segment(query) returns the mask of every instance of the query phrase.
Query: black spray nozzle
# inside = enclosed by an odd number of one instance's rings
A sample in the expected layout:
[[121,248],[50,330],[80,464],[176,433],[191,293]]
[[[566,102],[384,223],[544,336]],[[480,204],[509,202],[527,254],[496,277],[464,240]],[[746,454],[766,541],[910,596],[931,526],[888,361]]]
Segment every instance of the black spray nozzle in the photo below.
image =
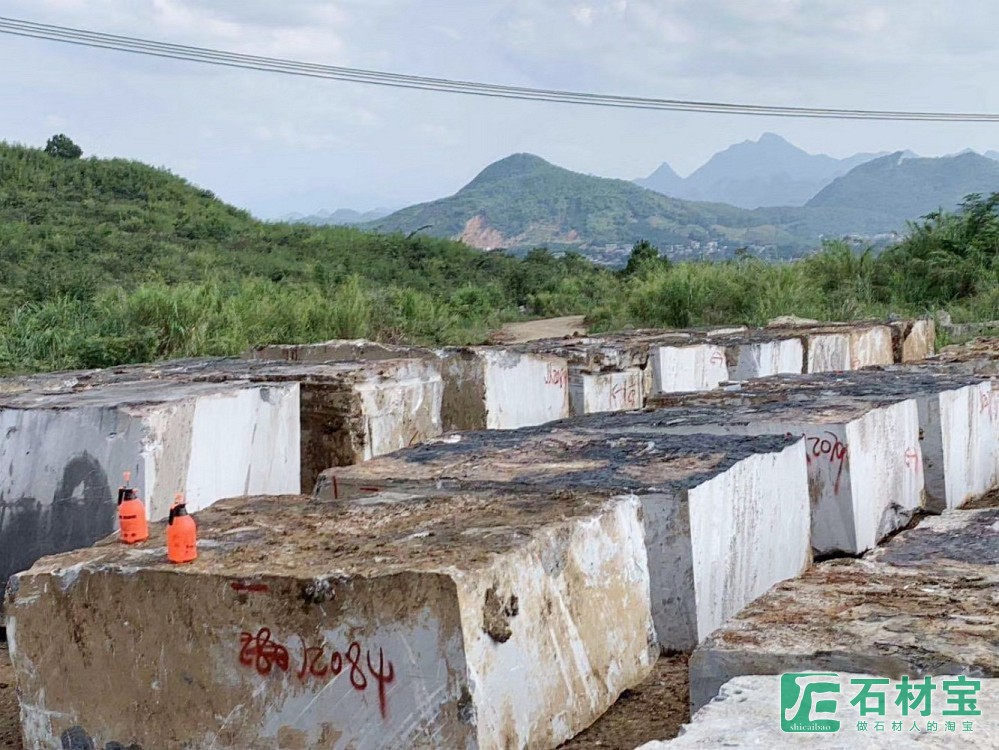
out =
[[168,525],[172,524],[175,518],[182,516],[189,516],[185,503],[178,503],[171,507],[169,511],[168,521]]

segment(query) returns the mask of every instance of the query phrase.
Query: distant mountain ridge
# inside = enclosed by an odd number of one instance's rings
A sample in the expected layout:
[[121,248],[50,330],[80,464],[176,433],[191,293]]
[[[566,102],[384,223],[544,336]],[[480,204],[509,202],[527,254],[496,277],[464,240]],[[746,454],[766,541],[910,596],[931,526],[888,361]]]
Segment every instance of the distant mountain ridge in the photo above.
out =
[[319,226],[328,225],[354,225],[374,221],[393,213],[391,209],[382,207],[363,212],[350,209],[341,208],[334,211],[320,211],[315,214],[305,215],[297,213],[291,213],[280,218],[282,222],[306,224]]
[[[749,234],[754,225],[764,224],[742,209],[720,204],[701,204],[669,198],[626,181],[583,175],[554,165],[537,156],[524,153],[509,156],[486,167],[473,180],[452,196],[404,209],[365,227],[384,232],[412,232],[424,226],[429,234],[459,238],[480,249],[514,249],[545,245],[555,249],[588,250],[629,243],[641,237],[665,246],[704,242],[754,242]],[[794,244],[794,238],[770,226],[765,233],[772,244]]]
[[842,160],[821,154],[809,154],[775,133],[765,133],[757,140],[735,144],[716,154],[687,178],[681,177],[665,162],[646,178],[635,180],[636,184],[679,199],[719,202],[750,209],[779,206],[802,206],[835,178],[847,173],[856,166],[885,154],[860,153]]
[[954,156],[935,158],[910,157],[904,151],[888,155],[860,165],[846,175],[833,181],[806,204],[807,208],[861,209],[875,206],[878,210],[890,215],[914,219],[941,208],[948,210],[955,208],[965,196],[974,193],[999,192],[999,161],[970,151],[966,151]]
[[908,222],[936,209],[956,207],[967,194],[999,192],[999,163],[974,153],[926,160],[904,151],[864,162],[824,188],[805,205],[750,210],[721,203],[698,202],[671,198],[626,181],[584,175],[554,165],[533,154],[514,154],[487,166],[474,179],[452,196],[410,207],[363,226],[374,231],[408,233],[419,230],[432,235],[459,239],[477,248],[521,251],[542,245],[554,250],[575,250],[604,262],[617,262],[636,240],[647,239],[672,255],[725,256],[741,246],[780,256],[817,248],[823,239],[853,236],[875,238],[903,230]]

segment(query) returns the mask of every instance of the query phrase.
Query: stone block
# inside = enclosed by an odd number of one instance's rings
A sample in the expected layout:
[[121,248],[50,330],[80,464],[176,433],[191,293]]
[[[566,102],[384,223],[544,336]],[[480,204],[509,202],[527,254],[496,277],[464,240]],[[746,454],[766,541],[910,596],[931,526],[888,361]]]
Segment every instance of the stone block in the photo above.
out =
[[991,412],[993,386],[981,377],[957,374],[934,368],[908,365],[903,368],[845,373],[829,376],[782,377],[743,383],[735,395],[726,395],[721,398],[736,398],[744,403],[764,403],[778,397],[803,405],[820,404],[832,397],[858,398],[877,403],[889,398],[911,398],[917,403],[927,509],[934,512],[960,506],[990,490],[996,483],[996,446],[999,439]]
[[444,430],[507,429],[535,425],[569,416],[569,365],[566,357],[546,351],[544,345],[536,342],[508,347],[499,346],[428,348],[395,346],[360,340],[334,340],[325,343],[260,348],[251,353],[254,358],[281,359],[312,363],[381,360],[403,357],[436,364],[443,379],[441,418]]
[[347,509],[295,497],[246,498],[224,501],[199,514],[199,559],[182,567],[165,562],[162,524],[151,529],[150,541],[130,549],[112,542],[46,559],[13,579],[7,595],[7,633],[19,690],[25,747],[66,748],[65,738],[92,742],[80,747],[209,748],[228,750],[275,748],[552,748],[590,724],[626,689],[646,678],[654,660],[648,572],[638,498],[567,494],[557,499],[521,492],[370,498]]
[[778,338],[773,340],[729,344],[726,348],[726,359],[728,367],[728,381],[742,381],[772,375],[787,373],[801,373],[804,365],[804,348],[800,338]]
[[629,431],[667,435],[787,435],[804,436],[812,514],[812,548],[819,555],[843,552],[857,554],[871,548],[888,535],[907,524],[915,511],[923,505],[924,487],[917,404],[914,399],[884,398],[880,401],[836,396],[821,401],[816,390],[804,404],[786,400],[784,396],[749,404],[740,403],[738,395],[719,393],[674,397],[666,408],[629,415],[604,415],[586,423],[590,429]]
[[445,389],[437,359],[400,359],[359,362],[306,363],[295,361],[274,361],[231,358],[201,358],[97,370],[42,375],[8,381],[8,388],[40,389],[50,393],[79,393],[110,385],[134,382],[224,382],[237,380],[300,384],[300,421],[301,491],[312,492],[318,473],[330,466],[354,463],[398,449],[442,433],[441,403]]
[[851,328],[850,333],[851,369],[858,369],[871,366],[889,365],[894,362],[894,350],[891,329],[885,325],[871,325]]
[[623,411],[641,408],[652,385],[651,372],[648,368],[649,348],[645,341],[632,339],[622,334],[605,337],[584,337],[565,339],[543,339],[516,346],[516,350],[534,354],[552,355],[566,360],[569,376],[570,414],[577,415],[614,411]]
[[958,510],[925,519],[918,527],[905,531],[863,559],[840,559],[815,565],[800,578],[781,583],[729,621],[694,652],[690,664],[692,706],[696,710],[716,695],[723,684],[740,675],[811,671],[871,673],[892,678],[963,674],[978,677],[999,677],[999,651],[995,647],[999,632],[999,509]]
[[455,434],[360,465],[325,471],[316,487],[319,499],[347,502],[387,489],[405,490],[420,486],[522,486],[551,493],[556,498],[565,491],[633,492],[641,497],[650,570],[652,609],[659,641],[665,650],[688,650],[746,604],[780,580],[799,574],[810,562],[808,486],[802,441],[779,436],[748,438],[695,435],[678,438],[652,432],[627,433],[590,425],[594,417],[573,420],[573,428],[558,425],[528,430]]
[[243,380],[220,384],[148,381],[112,384],[78,392],[59,393],[41,388],[9,388],[0,400],[0,528],[0,590],[10,574],[26,569],[41,556],[87,546],[117,529],[117,491],[125,471],[131,472],[131,480],[152,519],[165,518],[177,492],[183,492],[192,511],[205,507],[221,498],[252,493],[284,493],[297,491],[300,485],[299,424],[299,386],[295,383],[254,385]]
[[[951,699],[957,692],[969,689],[954,678],[933,679],[928,711],[922,706],[903,715],[901,706],[895,703],[898,683],[874,684],[870,706],[875,707],[875,696],[880,692],[885,698],[885,710],[861,711],[861,702],[852,702],[866,683],[883,675],[840,673],[797,678],[795,696],[802,699],[790,707],[790,725],[799,714],[806,721],[817,719],[838,722],[825,731],[790,732],[782,730],[780,709],[781,675],[736,677],[723,685],[718,696],[701,708],[673,741],[644,743],[638,750],[715,750],[719,748],[808,748],[812,750],[839,750],[856,747],[884,750],[916,748],[983,750],[999,747],[999,679],[973,678],[976,715],[954,715],[960,708]],[[810,682],[833,686],[836,692],[812,692],[806,685]],[[830,713],[816,711],[818,701],[831,701]]]
[[813,332],[804,336],[806,348],[806,362],[805,373],[817,373],[835,371],[844,371],[854,369],[851,348],[851,337],[848,331]]

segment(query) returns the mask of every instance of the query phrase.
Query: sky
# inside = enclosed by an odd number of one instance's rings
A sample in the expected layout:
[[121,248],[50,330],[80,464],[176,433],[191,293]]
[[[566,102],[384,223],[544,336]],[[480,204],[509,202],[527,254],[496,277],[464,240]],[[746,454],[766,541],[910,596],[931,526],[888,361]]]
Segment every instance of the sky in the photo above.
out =
[[[489,163],[515,152],[528,152],[583,173],[630,179],[650,174],[664,160],[685,176],[721,148],[774,131],[810,152],[842,157],[853,153],[910,149],[925,156],[999,148],[999,124],[828,121],[605,109],[402,90],[221,68],[0,35],[0,139],[41,147],[52,133],[65,132],[90,155],[137,159],[170,170],[263,218],[344,208],[394,208],[454,193]],[[531,87],[667,98],[844,108],[998,112],[999,5],[992,0],[939,0],[252,0],[4,0],[0,15],[150,39],[331,65]]]

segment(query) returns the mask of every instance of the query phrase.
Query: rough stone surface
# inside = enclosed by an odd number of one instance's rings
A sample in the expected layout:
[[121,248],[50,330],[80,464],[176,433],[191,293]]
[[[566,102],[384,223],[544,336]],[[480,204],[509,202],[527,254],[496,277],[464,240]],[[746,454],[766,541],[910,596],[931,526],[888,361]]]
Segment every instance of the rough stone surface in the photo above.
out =
[[891,677],[954,674],[999,678],[999,508],[980,510],[954,510],[929,518],[863,559],[844,559],[817,564],[798,579],[781,583],[729,621],[696,650],[691,659],[691,702],[695,710],[711,699],[725,682],[738,675],[814,671],[871,673]]
[[250,748],[551,748],[591,723],[627,688],[642,681],[655,661],[640,501],[632,495],[610,498],[567,493],[556,499],[542,495],[477,492],[398,498],[376,496],[346,509],[293,497],[226,500],[199,514],[199,558],[191,564],[175,567],[165,562],[162,525],[152,528],[151,541],[129,549],[112,542],[43,560],[14,579],[7,598],[7,632],[19,687],[26,748],[60,748],[65,737],[162,750],[185,747],[243,750]]
[[749,404],[740,403],[736,393],[697,394],[677,397],[668,403],[693,403],[632,414],[602,415],[578,423],[593,431],[612,430],[678,435],[713,434],[720,435],[789,435],[804,436],[812,515],[812,545],[817,554],[844,552],[854,554],[868,550],[894,531],[906,525],[923,501],[924,489],[917,406],[915,400],[885,397],[881,402],[834,394],[821,400],[816,390],[802,403],[780,397]]
[[390,359],[405,359],[412,358],[433,360],[437,358],[437,353],[429,348],[413,346],[388,344],[361,339],[335,340],[312,344],[267,345],[254,348],[244,354],[244,358],[263,360],[278,360],[307,363],[316,363],[358,361],[378,361]]
[[798,574],[809,564],[809,504],[803,442],[779,436],[752,438],[695,435],[677,438],[650,431],[626,434],[606,428],[589,429],[594,417],[574,421],[574,428],[555,426],[508,432],[482,432],[451,435],[365,464],[326,471],[317,485],[318,498],[344,502],[386,489],[410,489],[423,483],[464,486],[501,483],[542,489],[555,494],[569,490],[637,493],[642,499],[651,579],[652,610],[660,643],[666,650],[688,650],[732,614],[778,581]]
[[[808,748],[818,750],[849,750],[860,747],[887,750],[897,748],[963,748],[977,750],[999,748],[999,679],[979,680],[976,705],[979,716],[953,716],[955,707],[949,703],[942,683],[948,679],[935,680],[928,714],[923,716],[922,707],[903,716],[900,706],[894,704],[896,682],[884,687],[885,712],[863,715],[858,704],[851,703],[863,685],[853,680],[869,680],[880,675],[843,673],[818,679],[837,684],[839,692],[814,693],[814,700],[833,700],[836,705],[831,717],[840,722],[838,730],[824,733],[788,733],[781,730],[779,698],[782,684],[779,675],[737,677],[724,685],[717,697],[698,711],[690,723],[684,726],[679,737],[667,742],[649,742],[637,750],[715,750],[719,748]],[[971,732],[965,730],[964,721],[972,722]],[[860,722],[866,722],[867,730],[859,731]],[[934,731],[927,731],[931,721],[937,725]],[[897,722],[902,725],[898,732],[892,726]],[[884,721],[881,730],[876,727],[877,721]],[[825,714],[815,713],[816,718],[827,718]]]
[[219,499],[250,493],[283,493],[299,491],[299,384],[203,383],[155,382],[112,383],[88,390],[62,393],[23,387],[0,395],[0,564],[0,590],[10,574],[25,569],[41,556],[89,545],[117,529],[116,493],[126,471],[131,472],[131,483],[145,503],[149,518],[164,519],[176,493],[183,492],[192,511],[203,508]]

